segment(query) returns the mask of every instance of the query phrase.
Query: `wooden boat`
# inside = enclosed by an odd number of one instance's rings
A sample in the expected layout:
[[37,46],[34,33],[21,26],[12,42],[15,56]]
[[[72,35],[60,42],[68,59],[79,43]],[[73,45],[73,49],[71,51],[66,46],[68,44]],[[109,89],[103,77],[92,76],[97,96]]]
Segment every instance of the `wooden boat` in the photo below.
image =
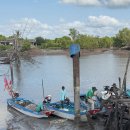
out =
[[[54,102],[56,103],[52,103],[46,104],[47,109],[51,110],[49,111],[54,111],[54,113],[53,114],[62,118],[71,119],[69,120],[74,120],[75,117],[74,104],[73,102],[69,102],[69,104],[64,104],[64,108],[61,107],[61,103],[59,102]],[[87,110],[86,107],[81,105],[80,108],[80,114],[81,118],[86,118],[86,114]]]
[[54,111],[48,110],[46,109],[42,111],[38,112],[35,111],[36,105],[37,104],[35,104],[30,101],[23,98],[10,98],[12,99],[7,99],[7,104],[8,106],[13,108],[18,111],[28,116],[39,118],[46,118],[51,115]]

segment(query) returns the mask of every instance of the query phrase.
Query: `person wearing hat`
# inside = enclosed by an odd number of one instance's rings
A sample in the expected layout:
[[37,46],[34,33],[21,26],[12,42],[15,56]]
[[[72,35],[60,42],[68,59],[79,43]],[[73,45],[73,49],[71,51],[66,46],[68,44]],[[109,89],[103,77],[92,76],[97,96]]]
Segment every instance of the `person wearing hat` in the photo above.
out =
[[94,101],[93,96],[96,96],[97,92],[97,88],[96,87],[92,87],[86,94],[86,99],[88,102],[88,104],[89,102],[91,106],[91,110],[94,110],[94,106],[95,100]]

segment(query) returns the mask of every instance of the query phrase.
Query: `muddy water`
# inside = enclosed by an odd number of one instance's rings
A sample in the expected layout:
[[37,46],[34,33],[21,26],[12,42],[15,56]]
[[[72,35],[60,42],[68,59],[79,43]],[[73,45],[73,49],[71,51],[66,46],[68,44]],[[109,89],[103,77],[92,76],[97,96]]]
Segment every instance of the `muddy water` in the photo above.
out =
[[[73,99],[73,77],[72,58],[62,55],[57,55],[53,56],[49,55],[50,56],[43,56],[35,57],[33,64],[28,61],[22,61],[19,69],[15,64],[13,65],[14,75],[14,88],[18,90],[22,97],[29,99],[37,103],[41,102],[43,98],[42,87],[42,80],[43,78],[44,92],[45,95],[51,94],[53,98],[52,97],[52,101],[59,100],[59,92],[63,84],[65,86],[69,96],[72,101]],[[118,84],[118,77],[124,78],[123,77],[127,60],[127,58],[119,55],[115,55],[111,52],[106,52],[102,54],[86,56],[80,58],[80,75],[81,93],[85,92],[92,86],[96,86],[100,91],[104,85],[110,85],[114,82]],[[17,112],[10,108],[7,109],[6,102],[7,98],[9,98],[8,94],[4,90],[3,79],[2,75],[6,73],[10,79],[10,73],[8,65],[0,65],[0,130],[6,130],[6,129],[10,130],[14,129],[19,130],[47,130],[68,130],[72,129],[77,130],[82,130],[90,128],[87,123],[82,123],[77,127],[73,122],[63,119],[56,117],[52,117],[48,119],[37,119],[28,117],[18,112]],[[95,130],[102,130],[101,124],[95,124]],[[130,70],[128,70],[127,86],[130,87],[130,80],[129,82],[130,74]]]

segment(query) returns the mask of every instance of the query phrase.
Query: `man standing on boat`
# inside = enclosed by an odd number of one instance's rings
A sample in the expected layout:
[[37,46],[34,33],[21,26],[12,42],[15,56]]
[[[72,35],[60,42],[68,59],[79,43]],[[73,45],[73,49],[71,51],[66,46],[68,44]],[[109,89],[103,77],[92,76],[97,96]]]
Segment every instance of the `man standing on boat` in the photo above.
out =
[[93,96],[96,96],[97,94],[97,88],[96,87],[92,87],[86,94],[86,99],[89,104],[90,102],[91,108],[91,110],[94,110],[94,106],[95,100],[94,102]]
[[62,86],[62,89],[60,95],[61,107],[64,108],[64,102],[67,97],[67,93],[64,86]]

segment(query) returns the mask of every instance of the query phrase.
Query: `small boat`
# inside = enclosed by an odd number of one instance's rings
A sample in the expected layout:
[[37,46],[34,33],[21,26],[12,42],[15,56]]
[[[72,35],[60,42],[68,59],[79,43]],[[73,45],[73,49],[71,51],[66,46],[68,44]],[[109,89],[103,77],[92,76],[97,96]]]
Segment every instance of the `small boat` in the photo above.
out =
[[32,102],[23,98],[10,98],[12,99],[7,99],[7,103],[8,107],[11,107],[20,112],[28,116],[39,118],[46,118],[51,115],[54,111],[51,111],[46,109],[42,111],[38,112],[36,112],[35,108],[36,110],[36,104],[35,104]]
[[[61,107],[61,103],[59,102],[54,102],[56,103],[52,103],[46,104],[47,109],[51,110],[49,111],[54,111],[53,115],[59,116],[59,117],[67,119],[74,120],[75,117],[74,104],[73,102],[69,102],[69,104],[64,104],[64,108]],[[87,110],[86,107],[81,105],[80,108],[80,114],[81,118],[86,118],[86,114]]]

